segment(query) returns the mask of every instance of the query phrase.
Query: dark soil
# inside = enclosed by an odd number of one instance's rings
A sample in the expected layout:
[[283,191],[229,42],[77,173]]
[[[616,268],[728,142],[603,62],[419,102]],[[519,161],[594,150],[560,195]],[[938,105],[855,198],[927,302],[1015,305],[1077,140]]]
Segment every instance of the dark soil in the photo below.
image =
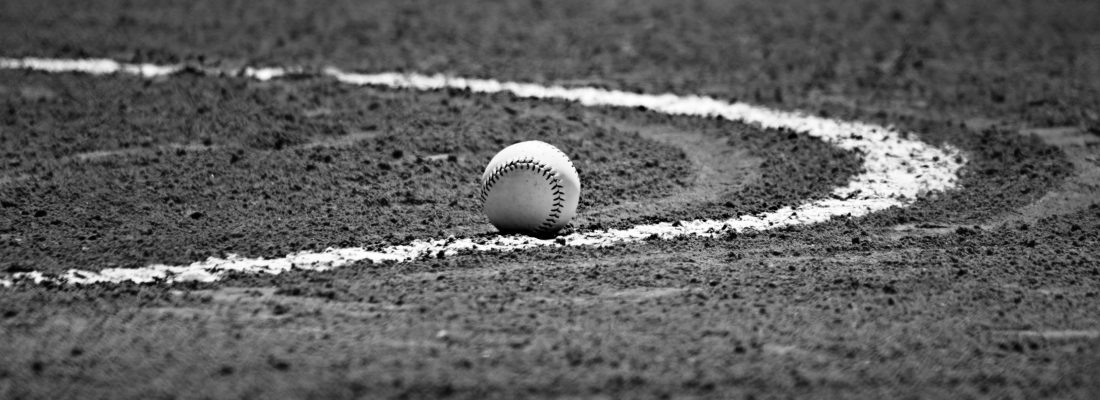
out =
[[[72,267],[141,266],[154,262],[187,263],[229,253],[276,258],[299,250],[320,250],[332,246],[376,246],[405,243],[414,238],[460,236],[491,231],[476,201],[477,179],[489,158],[507,144],[536,138],[554,143],[571,154],[585,179],[584,208],[600,207],[616,201],[667,195],[693,174],[691,166],[675,148],[637,139],[637,134],[614,132],[570,120],[514,115],[515,101],[456,93],[393,93],[344,87],[329,81],[263,83],[185,76],[152,83],[135,79],[10,73],[3,74],[5,86],[15,87],[4,100],[16,113],[5,126],[9,175],[26,177],[0,187],[6,205],[0,224],[7,242],[0,257],[11,265],[47,270]],[[28,100],[17,94],[27,86],[62,93],[55,101]]]
[[[230,68],[252,65],[336,66],[347,70],[445,72],[468,76],[711,96],[895,126],[931,143],[958,147],[968,159],[958,189],[870,216],[713,239],[656,240],[607,248],[542,249],[504,254],[482,253],[396,264],[358,264],[331,271],[235,276],[213,284],[56,286],[21,283],[0,292],[0,398],[515,398],[519,397],[706,398],[1094,398],[1100,395],[1100,212],[1096,131],[1100,124],[1100,4],[1088,1],[915,1],[893,4],[869,1],[530,2],[397,2],[318,4],[311,2],[0,2],[0,48],[4,57],[103,57],[132,62],[184,62]],[[345,86],[316,76],[265,83],[185,74],[159,79],[3,71],[0,79],[0,279],[16,272],[186,263],[228,253],[268,257],[332,246],[379,246],[423,238],[492,233],[474,201],[475,180],[493,153],[511,142],[536,138],[554,143],[574,157],[585,186],[576,230],[754,213],[819,198],[857,172],[859,155],[838,151],[804,135],[757,129],[732,122],[445,91],[426,93]],[[723,187],[706,186],[704,166],[740,177]]]

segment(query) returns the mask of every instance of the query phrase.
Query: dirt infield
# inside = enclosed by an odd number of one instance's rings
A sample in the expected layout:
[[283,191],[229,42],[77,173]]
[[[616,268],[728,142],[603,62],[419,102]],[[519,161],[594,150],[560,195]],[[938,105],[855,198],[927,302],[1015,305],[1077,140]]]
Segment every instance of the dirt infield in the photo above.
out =
[[[0,373],[0,398],[883,398],[1095,398],[1100,364],[1100,115],[1099,11],[1093,2],[912,2],[901,4],[840,0],[823,2],[477,2],[270,3],[262,2],[9,2],[0,5],[0,57],[108,58],[125,62],[183,63],[196,69],[160,78],[0,70],[0,283]],[[277,275],[231,274],[216,283],[55,285],[5,279],[21,272],[143,267],[152,263],[183,264],[231,254],[264,258],[329,247],[399,245],[417,239],[494,234],[475,201],[478,175],[493,153],[511,142],[538,138],[566,149],[581,173],[584,191],[575,230],[625,228],[639,224],[761,213],[823,197],[861,172],[862,156],[806,135],[721,120],[453,90],[419,91],[348,86],[316,73],[265,82],[195,73],[201,66],[234,70],[247,66],[299,66],[312,73],[330,65],[349,71],[403,71],[713,97],[918,132],[925,143],[956,148],[967,157],[954,191],[924,193],[914,204],[854,218],[711,238],[656,239],[601,248],[575,247],[472,253],[400,263],[358,263],[331,271],[292,271]]]

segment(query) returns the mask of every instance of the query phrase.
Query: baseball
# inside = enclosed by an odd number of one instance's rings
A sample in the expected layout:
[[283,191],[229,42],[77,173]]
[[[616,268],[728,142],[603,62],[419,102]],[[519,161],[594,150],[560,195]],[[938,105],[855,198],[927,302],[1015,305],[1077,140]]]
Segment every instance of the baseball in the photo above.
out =
[[556,147],[541,141],[525,141],[508,146],[493,157],[487,166],[482,176],[481,198],[484,212],[495,227],[504,233],[520,233],[538,236],[551,236],[566,226],[575,215],[580,195],[580,181],[579,176],[568,156]]

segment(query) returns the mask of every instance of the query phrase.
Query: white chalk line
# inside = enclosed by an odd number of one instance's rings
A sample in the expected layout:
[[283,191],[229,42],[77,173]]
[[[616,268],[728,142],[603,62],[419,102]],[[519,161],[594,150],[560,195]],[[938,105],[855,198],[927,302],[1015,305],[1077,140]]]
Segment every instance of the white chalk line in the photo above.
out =
[[[403,262],[426,256],[451,255],[466,251],[511,251],[541,247],[584,246],[600,247],[639,241],[649,238],[667,239],[690,235],[712,237],[747,230],[766,230],[802,224],[820,223],[836,217],[856,217],[891,208],[909,205],[926,192],[950,190],[956,186],[958,171],[966,161],[958,150],[949,146],[938,148],[918,140],[915,134],[902,135],[893,128],[864,123],[840,121],[793,112],[780,111],[742,103],[731,103],[707,97],[668,94],[652,95],[585,87],[568,87],[407,73],[351,73],[328,67],[320,73],[347,84],[419,90],[457,89],[478,93],[507,93],[524,98],[569,100],[586,106],[639,107],[663,114],[722,118],[763,128],[784,128],[813,136],[839,148],[860,153],[863,158],[862,172],[852,177],[846,185],[833,190],[830,198],[766,213],[721,220],[696,220],[640,225],[629,229],[580,232],[548,240],[521,236],[502,236],[482,238],[455,238],[419,240],[374,251],[363,248],[330,248],[320,252],[298,252],[279,258],[214,257],[182,266],[157,264],[135,269],[113,268],[96,271],[72,269],[59,276],[48,276],[39,272],[16,273],[9,279],[0,281],[0,286],[9,286],[20,280],[64,284],[117,283],[129,281],[139,283],[195,281],[212,282],[231,272],[276,274],[294,269],[309,270],[327,270],[360,261],[381,262]],[[57,73],[126,74],[149,78],[168,76],[188,69],[209,75],[246,77],[262,81],[302,72],[294,69],[273,68],[230,70],[204,69],[181,65],[126,64],[104,59],[76,60],[29,58],[0,58],[0,69],[24,69]]]

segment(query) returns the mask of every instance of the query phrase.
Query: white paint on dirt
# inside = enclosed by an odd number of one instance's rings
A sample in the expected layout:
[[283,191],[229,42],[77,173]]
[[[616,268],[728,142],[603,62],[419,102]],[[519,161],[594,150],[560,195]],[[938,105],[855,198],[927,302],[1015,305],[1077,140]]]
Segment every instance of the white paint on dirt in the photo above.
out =
[[7,69],[23,69],[57,73],[76,72],[97,75],[114,74],[119,73],[149,78],[169,75],[181,71],[185,67],[177,65],[163,66],[151,64],[127,64],[105,59],[61,59],[27,58],[20,59],[0,58],[0,68]]
[[[665,239],[689,235],[712,237],[748,230],[767,230],[803,224],[819,223],[835,218],[859,217],[878,211],[910,204],[923,194],[956,187],[958,169],[966,162],[956,149],[950,147],[938,148],[890,128],[866,123],[842,121],[740,103],[731,103],[709,97],[666,94],[655,95],[581,87],[567,87],[432,75],[396,73],[360,74],[330,68],[323,71],[324,75],[348,84],[419,90],[459,89],[479,93],[507,93],[524,98],[569,100],[588,106],[643,108],[664,114],[722,118],[763,128],[786,129],[810,135],[842,149],[858,152],[863,158],[863,169],[844,186],[834,189],[830,199],[818,200],[757,215],[746,215],[724,220],[694,220],[641,225],[629,229],[580,232],[548,240],[521,236],[503,236],[484,238],[456,238],[415,240],[410,243],[373,250],[362,248],[331,248],[321,252],[298,252],[281,258],[267,259],[237,257],[213,258],[183,266],[153,265],[143,268],[93,271],[69,270],[66,274],[51,278],[36,272],[15,274],[12,279],[78,284],[130,281],[140,283],[192,281],[212,282],[229,272],[276,274],[293,269],[325,270],[360,261],[381,262],[403,262],[418,258],[472,251],[512,251],[542,247],[581,246],[609,246],[652,238]],[[184,70],[184,66],[161,66],[146,64],[124,64],[109,60],[88,60],[10,59],[0,58],[0,68],[99,74],[127,74],[148,77],[166,76]],[[291,70],[275,68],[245,69],[237,71],[203,70],[207,75],[251,77],[260,81],[286,76]]]
[[64,59],[24,58],[18,59],[0,57],[0,69],[20,69],[56,73],[82,73],[96,75],[119,74],[135,75],[146,78],[154,78],[172,75],[189,69],[209,75],[236,76],[241,76],[263,81],[279,78],[299,72],[297,69],[277,68],[257,68],[249,67],[239,70],[224,70],[185,65],[166,65],[121,63],[108,59]]
[[1096,330],[1026,330],[1022,331],[1006,331],[1002,333],[1015,335],[1023,337],[1030,337],[1056,341],[1063,340],[1063,341],[1076,340],[1090,340],[1100,338],[1100,331]]

